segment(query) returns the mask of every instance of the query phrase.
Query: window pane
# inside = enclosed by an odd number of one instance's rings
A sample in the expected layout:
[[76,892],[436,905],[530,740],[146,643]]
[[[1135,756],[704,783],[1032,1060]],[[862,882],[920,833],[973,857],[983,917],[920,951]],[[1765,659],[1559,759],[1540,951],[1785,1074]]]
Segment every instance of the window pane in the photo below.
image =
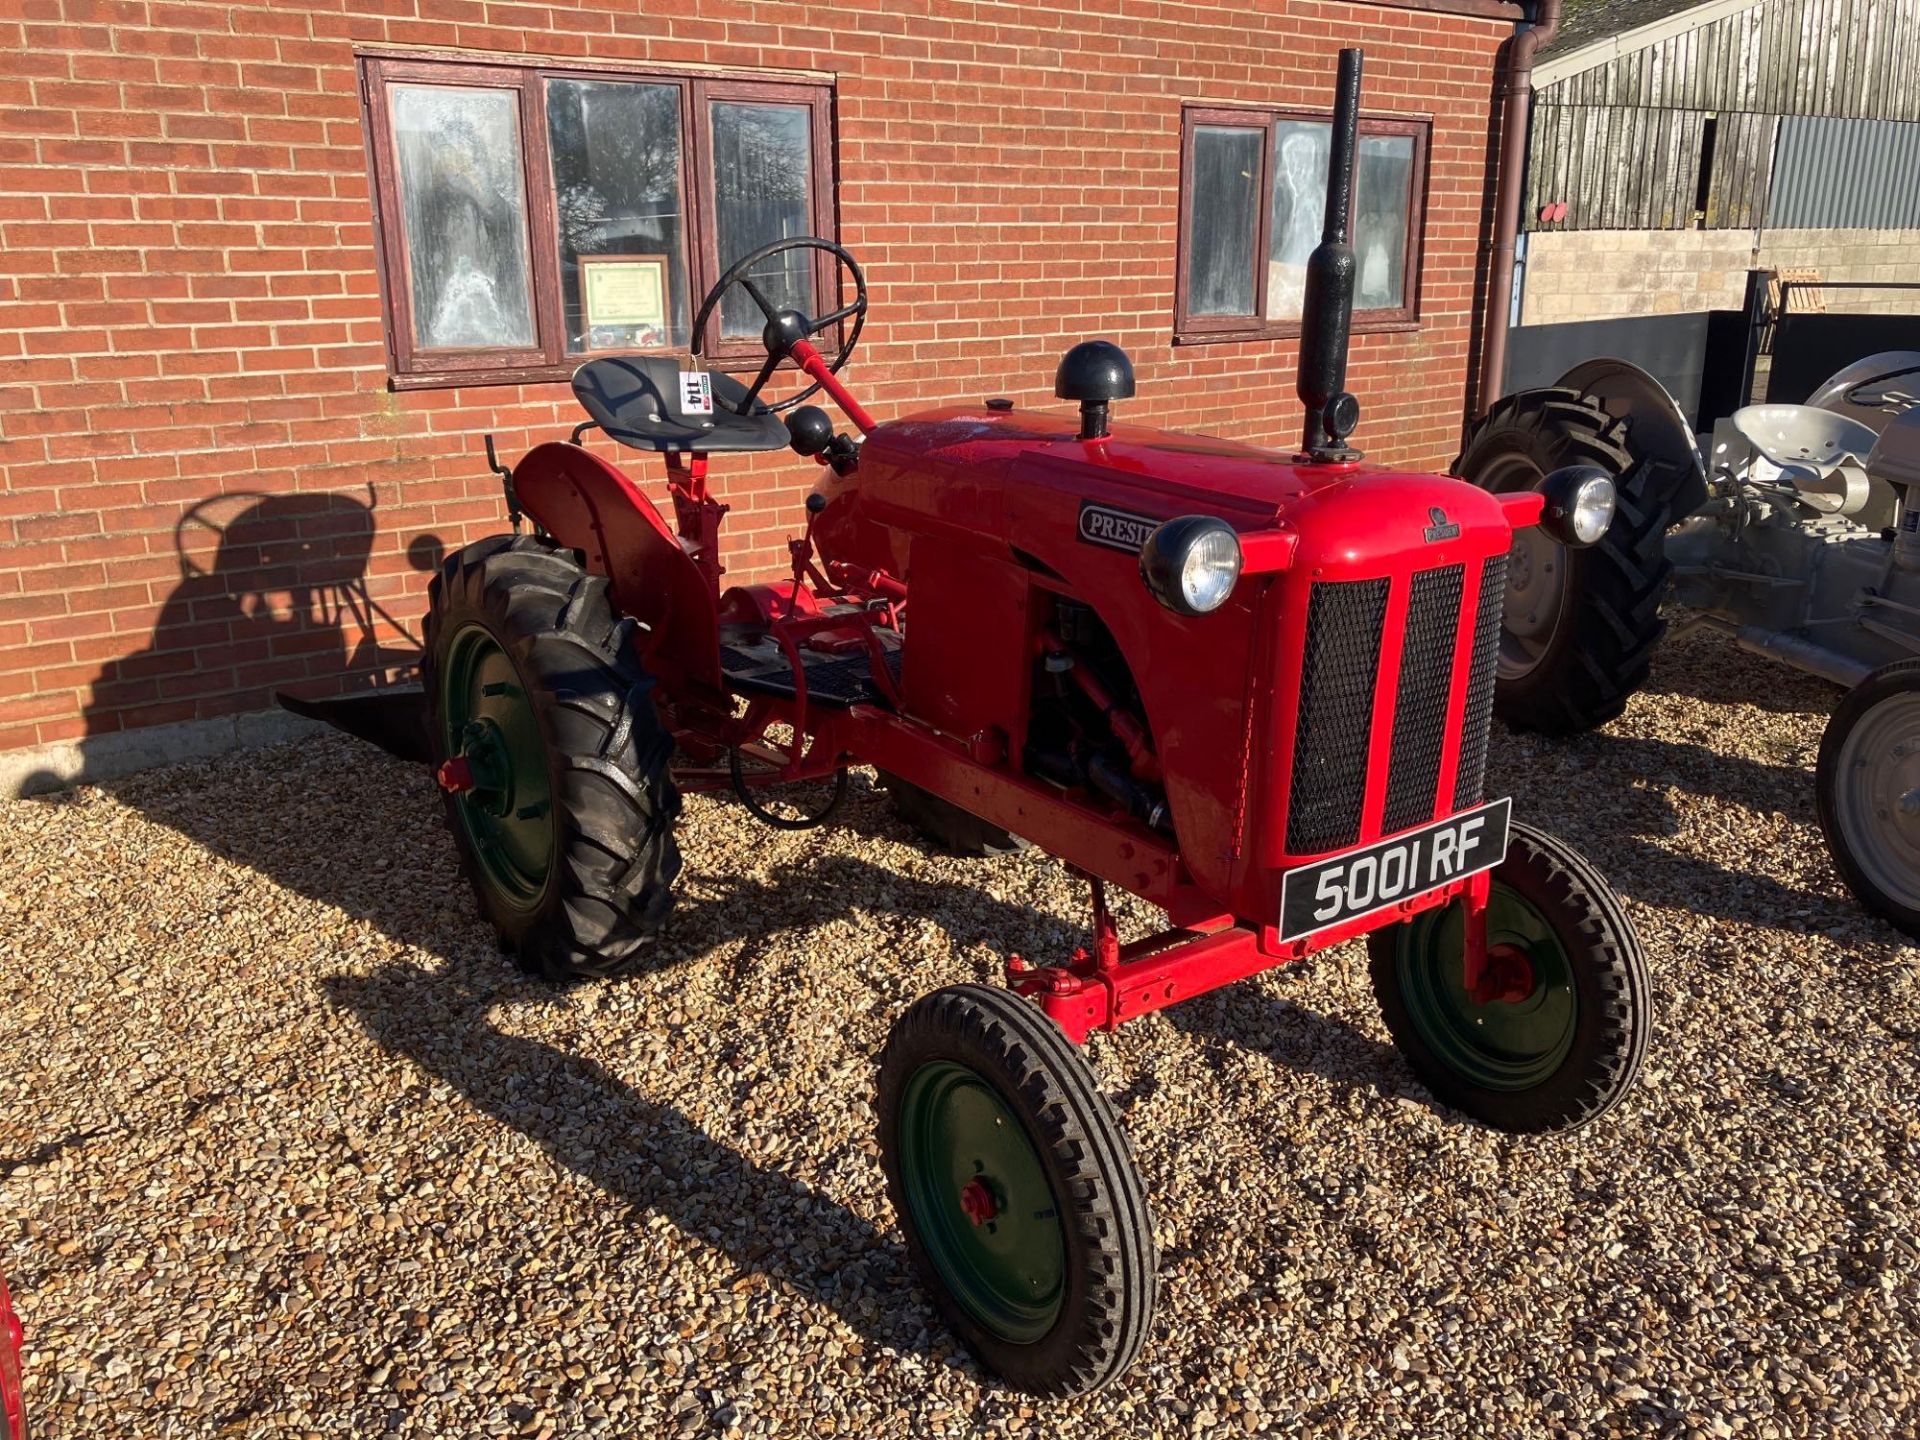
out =
[[[716,102],[711,108],[718,258],[722,273],[744,254],[775,240],[812,234],[811,175],[811,112],[806,106]],[[770,260],[752,272],[756,285],[776,308],[795,308],[814,315],[813,262],[818,252],[800,250]],[[734,287],[721,304],[722,337],[758,336],[765,322],[761,311],[742,288]]]
[[1307,259],[1321,240],[1325,205],[1330,129],[1328,122],[1278,121],[1275,131],[1276,157],[1270,228],[1267,319],[1292,320],[1301,316]]
[[[547,88],[547,110],[557,212],[560,273],[568,351],[686,348],[690,323],[683,232],[679,87],[668,85],[555,79]],[[610,257],[582,265],[582,257]]]
[[[1324,216],[1330,127],[1326,122],[1280,121],[1276,127],[1276,173],[1272,209],[1267,318],[1278,320],[1299,319],[1302,308],[1306,262],[1320,240]],[[1400,308],[1405,302],[1405,255],[1414,154],[1413,137],[1404,135],[1362,136],[1357,174],[1353,239],[1357,266],[1355,310]]]
[[1358,170],[1355,227],[1357,265],[1355,309],[1396,309],[1406,304],[1405,261],[1414,160],[1414,137],[1403,135],[1362,137]]
[[460,347],[532,347],[534,334],[527,242],[526,201],[515,91],[497,89],[397,85],[390,91],[416,347],[424,349]]
[[1187,309],[1193,316],[1252,315],[1255,293],[1253,259],[1264,131],[1243,127],[1196,126],[1194,135],[1190,230],[1187,263]]

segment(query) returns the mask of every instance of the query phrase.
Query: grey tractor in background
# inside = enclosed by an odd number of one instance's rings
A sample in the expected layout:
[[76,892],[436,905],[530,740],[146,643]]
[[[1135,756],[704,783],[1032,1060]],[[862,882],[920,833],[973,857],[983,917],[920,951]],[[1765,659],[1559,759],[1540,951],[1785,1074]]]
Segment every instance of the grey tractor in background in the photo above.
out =
[[1661,382],[1628,361],[1584,361],[1550,386],[1505,396],[1469,433],[1454,473],[1492,491],[1531,488],[1558,466],[1592,462],[1615,476],[1619,506],[1610,532],[1591,549],[1570,552],[1529,530],[1519,533],[1510,563],[1495,706],[1511,725],[1553,734],[1577,733],[1612,720],[1647,678],[1652,651],[1670,625],[1712,627],[1745,648],[1849,688],[1821,740],[1816,779],[1817,812],[1837,869],[1863,905],[1920,939],[1920,350],[1872,354],[1834,374],[1802,404],[1749,404],[1697,435]]

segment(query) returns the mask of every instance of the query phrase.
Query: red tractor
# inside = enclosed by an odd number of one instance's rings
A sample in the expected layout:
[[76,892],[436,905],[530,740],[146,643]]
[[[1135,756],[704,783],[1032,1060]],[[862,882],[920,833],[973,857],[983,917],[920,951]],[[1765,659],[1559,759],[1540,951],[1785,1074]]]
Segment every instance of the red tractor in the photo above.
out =
[[[1077,1048],[1090,1034],[1366,934],[1373,982],[1393,1039],[1434,1095],[1485,1124],[1523,1132],[1577,1127],[1617,1102],[1635,1079],[1648,1040],[1650,987],[1637,937],[1607,884],[1576,851],[1515,821],[1485,785],[1501,601],[1515,530],[1540,524],[1565,544],[1592,543],[1611,519],[1611,484],[1591,468],[1553,473],[1536,490],[1492,495],[1456,479],[1372,467],[1345,444],[1359,409],[1343,388],[1354,263],[1347,243],[1360,55],[1342,54],[1325,241],[1313,259],[1298,388],[1308,411],[1299,455],[1113,422],[1110,406],[1134,393],[1127,357],[1105,341],[1076,345],[1059,365],[1056,394],[1079,405],[1078,423],[993,400],[876,423],[837,377],[865,321],[867,284],[849,252],[817,237],[785,239],[743,257],[703,300],[693,335],[755,311],[767,358],[751,384],[670,357],[594,358],[572,380],[589,418],[568,441],[540,444],[503,474],[514,530],[453,554],[432,584],[423,673],[445,806],[481,908],[524,967],[552,978],[610,975],[641,960],[669,917],[681,858],[673,832],[683,792],[730,790],[768,821],[798,827],[826,819],[853,764],[877,766],[901,813],[930,837],[965,852],[1031,841],[1089,878],[1092,941],[1069,957],[1006,959],[1006,988],[964,984],[930,993],[899,1017],[879,1063],[878,1112],[885,1173],[911,1256],[952,1329],[992,1371],[1037,1394],[1076,1394],[1121,1374],[1148,1334],[1156,1288],[1153,1226],[1129,1145]],[[786,580],[724,586],[709,457],[788,446],[822,466]],[[672,525],[626,475],[576,442],[594,427],[628,447],[664,456]],[[1122,943],[1104,900],[1114,884],[1167,912],[1164,932]],[[778,404],[761,395],[788,364],[810,383]],[[857,438],[802,401],[819,390],[839,405]],[[852,299],[815,318],[811,295],[846,296]]]

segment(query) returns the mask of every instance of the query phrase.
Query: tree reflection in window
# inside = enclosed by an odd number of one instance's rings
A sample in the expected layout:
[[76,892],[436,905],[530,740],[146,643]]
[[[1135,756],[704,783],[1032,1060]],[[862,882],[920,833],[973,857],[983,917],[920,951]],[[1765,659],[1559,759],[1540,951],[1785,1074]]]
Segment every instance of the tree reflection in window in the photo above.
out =
[[393,88],[393,127],[403,211],[414,332],[420,349],[533,346],[534,330],[526,232],[526,201],[515,92],[495,89],[402,85]]
[[[546,103],[557,212],[560,275],[568,351],[686,347],[690,322],[684,261],[679,90],[671,85],[556,79],[549,83]],[[589,326],[584,311],[580,257],[584,255],[658,256],[668,261],[667,331],[635,324]]]
[[[751,251],[773,241],[811,233],[811,114],[805,106],[714,102],[711,117],[718,259],[722,271]],[[753,281],[773,305],[814,314],[812,252],[793,251],[771,259],[752,273]],[[742,288],[734,287],[721,304],[722,336],[729,339],[759,335],[765,320],[758,307]]]
[[1360,308],[1395,308],[1405,304],[1405,263],[1415,143],[1410,135],[1362,136],[1356,183],[1355,241],[1357,261],[1355,305]]
[[1302,315],[1306,263],[1323,234],[1330,127],[1324,123],[1281,121],[1275,127],[1276,159],[1270,230],[1267,314],[1269,319],[1297,319]]
[[[1275,126],[1276,164],[1270,228],[1267,316],[1270,320],[1297,320],[1302,314],[1306,262],[1321,238],[1324,221],[1330,126],[1323,122],[1281,120]],[[1355,310],[1394,309],[1405,304],[1405,256],[1415,141],[1408,135],[1361,136],[1356,176],[1356,200],[1351,234],[1356,257]]]
[[[688,353],[693,310],[727,263],[768,241],[833,233],[830,84],[382,55],[360,59],[363,92],[374,139],[372,185],[382,272],[382,301],[395,388],[562,379],[589,353]],[[803,257],[764,265],[755,280],[772,301],[814,311],[833,306],[814,292],[823,269]],[[716,361],[746,367],[759,355],[761,320],[751,298],[735,293],[711,346]]]
[[1250,314],[1254,306],[1255,268],[1253,264],[1263,140],[1259,129],[1204,126],[1195,129],[1192,154],[1196,200],[1192,216],[1193,233],[1189,274],[1189,304],[1193,314],[1202,316]]

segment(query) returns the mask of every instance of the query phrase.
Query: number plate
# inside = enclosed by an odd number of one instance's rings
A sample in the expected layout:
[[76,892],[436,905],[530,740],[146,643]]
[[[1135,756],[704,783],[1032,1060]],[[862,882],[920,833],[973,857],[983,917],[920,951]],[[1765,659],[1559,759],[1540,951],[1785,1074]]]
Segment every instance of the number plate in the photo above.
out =
[[1503,798],[1412,831],[1288,871],[1282,877],[1280,939],[1294,940],[1381,910],[1455,880],[1492,868],[1505,858],[1512,800]]

